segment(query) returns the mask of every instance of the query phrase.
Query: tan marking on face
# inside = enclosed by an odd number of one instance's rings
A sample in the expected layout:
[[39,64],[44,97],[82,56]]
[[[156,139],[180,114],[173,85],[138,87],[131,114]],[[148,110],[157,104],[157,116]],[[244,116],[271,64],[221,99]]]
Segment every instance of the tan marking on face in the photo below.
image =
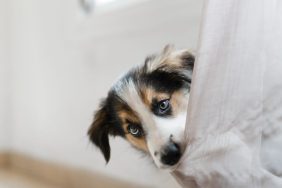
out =
[[140,95],[142,96],[140,96],[144,104],[148,107],[150,107],[151,101],[149,96],[148,96],[150,92],[151,89],[145,87],[141,87],[140,91]]
[[128,125],[128,121],[129,121],[136,124],[140,124],[140,120],[136,114],[132,111],[128,110],[122,110],[118,112],[118,116],[119,116],[122,122],[122,127],[125,133],[125,137],[132,145],[138,149],[139,149],[145,152],[149,152],[147,145],[146,140],[144,136],[140,138],[137,138],[133,136],[133,135],[129,133],[127,129]]
[[142,99],[146,106],[150,109],[152,104],[153,99],[157,99],[157,101],[161,101],[166,99],[170,99],[170,103],[172,110],[172,115],[175,116],[182,111],[187,109],[186,108],[188,103],[188,99],[185,95],[183,90],[179,90],[172,93],[171,95],[167,93],[163,93],[155,91],[153,88],[145,88],[147,89],[143,89],[141,93],[142,93]]
[[[170,103],[172,110],[172,115],[177,117],[178,113],[180,113],[186,108],[188,101],[186,97],[184,95],[183,91],[181,90],[176,91],[171,94],[166,93],[162,92],[157,92],[155,89],[151,88],[147,88],[143,87],[145,88],[141,88],[141,98],[143,102],[147,107],[149,109],[151,109],[151,107],[153,99],[157,99],[157,101],[165,100],[166,99],[170,99]],[[123,108],[121,107],[118,112],[118,115],[122,122],[122,127],[125,133],[125,138],[135,147],[145,152],[149,153],[149,151],[147,143],[145,136],[140,138],[138,138],[129,133],[127,129],[128,125],[128,121],[138,125],[141,125],[141,121],[137,114],[132,110]],[[142,125],[145,126],[147,125]]]
[[172,108],[172,114],[175,116],[180,113],[184,111],[185,110],[187,110],[188,100],[187,96],[185,96],[182,90],[177,91],[173,92],[173,93],[170,98],[170,104]]
[[144,137],[140,138],[137,138],[132,135],[129,133],[127,134],[125,135],[127,136],[125,136],[127,140],[137,148],[142,150],[148,153],[149,153],[149,151],[147,145],[147,144]]
[[126,124],[127,122],[128,121],[138,123],[136,122],[140,122],[140,121],[137,115],[135,115],[135,113],[131,111],[127,110],[123,110],[119,112],[118,113],[118,114],[120,118],[121,119],[123,124]]
[[143,101],[150,110],[152,103],[153,99],[157,99],[159,101],[167,99],[171,98],[169,97],[171,96],[167,93],[163,93],[155,91],[155,89],[151,88],[146,88],[141,91],[142,95],[142,99]]

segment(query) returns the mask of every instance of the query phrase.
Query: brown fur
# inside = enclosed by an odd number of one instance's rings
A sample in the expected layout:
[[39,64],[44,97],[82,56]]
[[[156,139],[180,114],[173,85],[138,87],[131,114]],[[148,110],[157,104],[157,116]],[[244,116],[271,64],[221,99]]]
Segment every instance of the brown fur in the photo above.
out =
[[128,126],[128,121],[129,121],[136,124],[140,125],[141,123],[137,115],[131,110],[122,110],[118,112],[118,115],[122,122],[122,127],[125,133],[125,137],[131,144],[139,149],[143,150],[144,152],[148,152],[148,150],[145,138],[144,136],[140,138],[137,138],[133,136],[129,133],[128,132],[127,128]]
[[151,102],[156,101],[158,102],[166,99],[170,99],[171,113],[167,118],[177,115],[179,111],[183,110],[183,104],[187,103],[183,98],[186,89],[188,93],[190,88],[192,71],[194,63],[194,56],[186,50],[176,51],[170,46],[166,46],[161,53],[149,57],[145,60],[145,64],[132,70],[120,80],[119,84],[113,86],[105,100],[101,103],[100,108],[95,114],[94,120],[88,132],[88,134],[91,140],[101,151],[103,153],[106,160],[108,162],[110,158],[110,148],[108,136],[121,136],[125,138],[135,147],[145,152],[149,153],[146,138],[146,131],[142,137],[135,137],[128,132],[128,124],[131,122],[142,127],[142,123],[137,114],[126,102],[126,97],[122,96],[122,92],[131,86],[128,85],[129,81],[135,84],[137,91],[148,110],[153,111]]
[[[156,91],[152,88],[143,88],[141,91],[142,101],[143,99],[144,105],[145,103],[149,110],[153,99],[157,99],[159,101],[170,98],[170,102],[173,110],[173,114],[177,114],[179,109],[180,110],[181,110],[181,106],[187,101],[185,101],[180,100],[184,97],[181,96],[183,95],[182,91],[176,91],[170,95],[167,93],[161,93]],[[137,138],[128,133],[127,128],[128,124],[127,121],[129,121],[139,125],[142,125],[138,116],[134,111],[130,110],[125,110],[122,107],[118,113],[119,118],[122,120],[122,126],[125,133],[125,138],[134,146],[148,153],[148,149],[145,137]]]

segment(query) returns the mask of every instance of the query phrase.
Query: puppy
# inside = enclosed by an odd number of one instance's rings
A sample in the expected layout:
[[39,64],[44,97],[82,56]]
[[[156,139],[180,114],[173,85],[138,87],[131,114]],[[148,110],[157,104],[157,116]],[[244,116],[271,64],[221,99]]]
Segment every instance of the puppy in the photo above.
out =
[[107,163],[110,158],[110,152],[109,135],[114,136],[120,136],[124,138],[134,147],[142,151],[151,156],[157,167],[164,169],[174,168],[181,157],[184,149],[184,133],[192,73],[194,62],[194,57],[188,50],[174,50],[171,46],[166,46],[161,53],[147,57],[144,64],[136,67],[131,70],[114,84],[108,93],[107,97],[101,102],[100,107],[95,114],[94,120],[88,132],[90,139],[102,152]]

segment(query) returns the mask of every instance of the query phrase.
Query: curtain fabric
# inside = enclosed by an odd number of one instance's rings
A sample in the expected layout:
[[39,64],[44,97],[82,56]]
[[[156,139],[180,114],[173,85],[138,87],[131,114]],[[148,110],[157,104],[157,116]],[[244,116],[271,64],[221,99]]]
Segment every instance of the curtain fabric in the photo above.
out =
[[187,146],[179,166],[172,174],[183,187],[196,188],[236,188],[243,187],[282,188],[282,182],[282,46],[282,0],[206,0],[204,9],[200,40],[193,76],[193,80],[188,109],[186,130],[187,140]]

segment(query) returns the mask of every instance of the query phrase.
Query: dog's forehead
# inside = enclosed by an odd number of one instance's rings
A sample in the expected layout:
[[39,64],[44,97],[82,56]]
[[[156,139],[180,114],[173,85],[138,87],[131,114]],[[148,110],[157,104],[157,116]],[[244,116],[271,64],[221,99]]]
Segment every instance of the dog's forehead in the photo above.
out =
[[139,86],[136,81],[132,78],[127,77],[126,79],[121,79],[114,87],[114,89],[116,93],[120,98],[123,101],[135,112],[140,119],[141,123],[143,124],[150,125],[154,123],[152,122],[151,121],[151,116],[150,111],[142,99],[140,92]]
[[137,107],[141,107],[140,103],[142,103],[140,100],[140,96],[135,82],[130,78],[123,78],[117,82],[114,86],[113,89],[117,96],[128,106],[133,110],[134,109]]
[[154,122],[152,116],[152,101],[158,101],[169,98],[175,91],[179,91],[189,86],[190,85],[184,82],[186,78],[183,74],[184,69],[182,63],[180,63],[180,57],[179,53],[172,53],[171,50],[165,50],[161,53],[148,57],[142,65],[136,66],[129,71],[123,76],[113,85],[112,90],[118,97],[124,103],[139,117],[140,121],[143,125],[149,125],[154,126]]

